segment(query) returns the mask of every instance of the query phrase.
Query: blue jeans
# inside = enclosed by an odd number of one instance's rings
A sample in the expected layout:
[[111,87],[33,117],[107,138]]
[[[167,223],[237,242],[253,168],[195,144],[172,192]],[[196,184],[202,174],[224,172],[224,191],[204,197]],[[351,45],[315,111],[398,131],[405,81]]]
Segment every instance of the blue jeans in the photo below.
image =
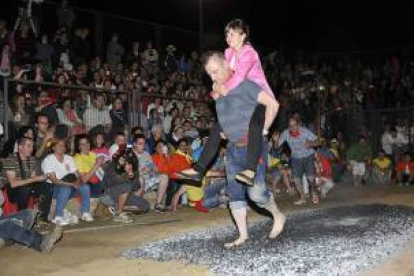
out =
[[8,241],[16,242],[35,249],[40,251],[40,246],[42,239],[42,235],[29,229],[32,227],[36,217],[36,212],[31,209],[26,209],[7,217],[0,217],[0,238],[7,242]]
[[[274,202],[273,195],[269,190],[265,182],[265,165],[263,162],[259,162],[254,182],[254,186],[248,187],[245,185],[238,182],[235,178],[237,174],[245,169],[246,163],[247,147],[245,146],[240,147],[235,145],[235,143],[229,142],[227,147],[226,162],[227,180],[228,186],[227,191],[230,201],[230,209],[237,209],[247,207],[247,195],[258,207],[265,208]],[[267,145],[264,143],[263,147],[262,160],[266,160]]]
[[220,202],[220,191],[225,187],[227,183],[225,179],[221,179],[213,182],[206,186],[204,190],[204,207],[209,208],[209,209],[214,208],[220,205],[223,202]]
[[71,186],[61,185],[56,185],[54,188],[54,196],[56,199],[56,209],[55,216],[64,217],[64,210],[70,198],[76,196],[80,195],[82,200],[81,205],[81,209],[82,213],[87,213],[90,209],[90,188],[88,184],[82,184],[75,188]]

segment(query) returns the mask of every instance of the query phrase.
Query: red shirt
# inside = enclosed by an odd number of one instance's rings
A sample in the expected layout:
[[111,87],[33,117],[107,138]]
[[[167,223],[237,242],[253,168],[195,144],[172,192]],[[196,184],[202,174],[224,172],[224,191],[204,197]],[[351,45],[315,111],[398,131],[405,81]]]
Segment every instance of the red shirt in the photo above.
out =
[[407,168],[407,166],[408,166],[410,173],[410,174],[414,174],[414,162],[411,162],[409,163],[405,161],[402,161],[398,163],[396,167],[396,171],[399,172],[405,172]]

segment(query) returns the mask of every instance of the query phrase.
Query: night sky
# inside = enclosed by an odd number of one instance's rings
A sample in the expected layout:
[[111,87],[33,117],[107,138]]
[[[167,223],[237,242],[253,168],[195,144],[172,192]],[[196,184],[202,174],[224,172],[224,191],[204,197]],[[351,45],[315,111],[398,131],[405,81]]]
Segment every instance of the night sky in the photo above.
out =
[[[251,26],[253,44],[258,47],[268,49],[275,48],[280,44],[299,49],[318,50],[325,51],[379,49],[394,46],[413,44],[414,38],[414,29],[413,5],[409,0],[397,1],[384,1],[384,3],[361,1],[260,1],[238,0],[202,0],[203,4],[205,33],[213,36],[219,41],[224,42],[223,31],[226,22],[234,18],[240,17],[245,19]],[[156,0],[118,1],[114,2],[85,0],[71,0],[72,5],[114,13],[192,30],[198,33],[198,0]],[[111,23],[114,30],[119,25],[126,27],[118,23]],[[60,0],[53,0],[52,2],[60,2]]]

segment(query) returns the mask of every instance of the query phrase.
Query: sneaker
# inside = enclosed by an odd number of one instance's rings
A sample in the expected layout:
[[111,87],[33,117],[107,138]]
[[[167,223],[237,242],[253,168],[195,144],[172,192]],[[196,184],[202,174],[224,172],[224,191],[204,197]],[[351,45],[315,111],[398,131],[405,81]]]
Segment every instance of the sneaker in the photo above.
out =
[[69,222],[71,225],[75,225],[79,223],[79,219],[78,216],[74,215],[71,215],[69,218]]
[[66,226],[70,224],[70,221],[67,219],[63,217],[59,216],[55,217],[52,221],[52,223],[53,223],[59,226]]
[[154,211],[160,213],[165,213],[166,211],[166,209],[164,205],[160,204],[156,204],[154,207]]
[[88,212],[84,213],[83,213],[81,218],[83,221],[90,222],[94,221],[94,219],[90,213]]
[[108,209],[109,213],[114,217],[115,217],[117,213],[116,212],[116,211],[115,207],[111,206],[109,206]]
[[59,225],[56,225],[54,229],[48,234],[44,235],[40,246],[40,251],[45,252],[50,252],[53,248],[56,242],[58,242],[61,238],[63,234],[63,227]]
[[126,213],[123,212],[118,215],[115,215],[113,219],[113,221],[117,222],[126,223],[130,223],[134,221],[130,218],[129,217]]

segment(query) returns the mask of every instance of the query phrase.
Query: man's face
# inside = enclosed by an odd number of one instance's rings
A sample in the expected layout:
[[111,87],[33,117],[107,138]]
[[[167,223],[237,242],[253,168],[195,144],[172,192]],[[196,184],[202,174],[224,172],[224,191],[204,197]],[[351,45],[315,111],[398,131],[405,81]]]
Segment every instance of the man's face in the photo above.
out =
[[39,116],[37,124],[38,128],[38,129],[40,132],[44,132],[48,131],[49,127],[49,125],[48,118],[45,116]]
[[19,149],[20,154],[26,156],[30,156],[33,152],[34,146],[34,142],[32,140],[26,139],[25,139],[24,143],[18,147]]
[[219,84],[223,84],[226,82],[230,75],[230,70],[226,62],[225,61],[215,57],[212,57],[208,62],[205,67],[206,72],[210,77],[212,81],[217,83]]
[[134,149],[139,153],[143,153],[145,149],[145,139],[140,138],[136,140],[134,145]]

